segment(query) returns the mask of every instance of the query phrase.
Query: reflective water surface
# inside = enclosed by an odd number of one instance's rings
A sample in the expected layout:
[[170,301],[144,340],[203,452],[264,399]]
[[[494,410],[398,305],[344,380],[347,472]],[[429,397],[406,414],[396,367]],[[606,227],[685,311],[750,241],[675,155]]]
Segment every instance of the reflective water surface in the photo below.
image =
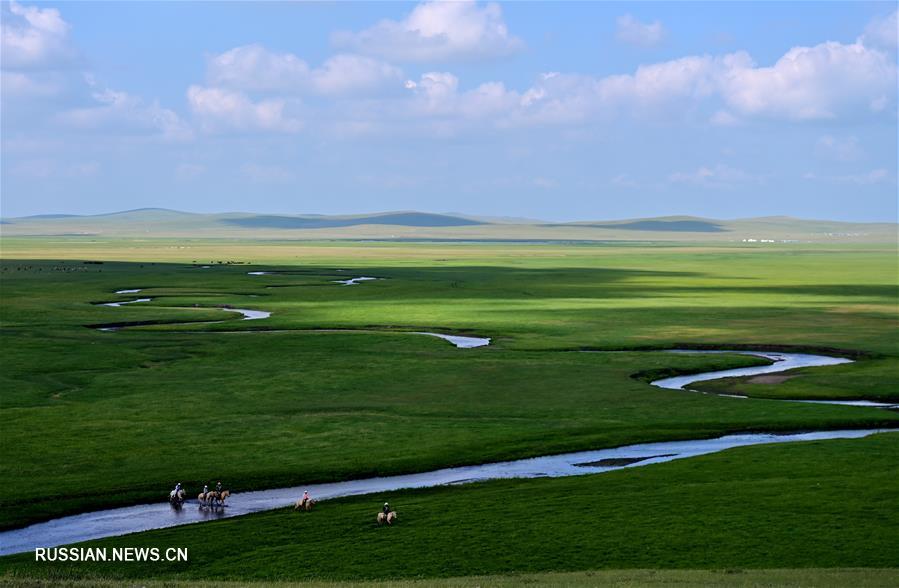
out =
[[[290,506],[307,490],[318,500],[354,495],[374,494],[398,490],[507,478],[557,477],[596,474],[629,467],[641,467],[646,465],[707,454],[742,446],[828,439],[847,439],[860,438],[886,430],[870,429],[862,430],[823,431],[781,435],[761,434],[730,435],[712,439],[640,444],[616,448],[571,453],[527,459],[445,469],[414,474],[248,492],[235,491],[226,507],[217,509],[200,508],[194,499],[177,511],[166,502],[113,509],[65,517],[19,529],[0,533],[0,555],[29,551],[37,547],[50,547],[86,540],[204,521],[214,518],[229,517]],[[590,465],[605,460],[616,460],[619,464],[634,460],[626,465],[607,467]],[[372,497],[372,508],[374,513],[381,501]]]
[[[773,362],[769,365],[724,370],[667,378],[654,381],[652,385],[675,390],[690,390],[689,385],[698,382],[730,377],[750,376],[776,373],[800,367],[812,367],[845,364],[854,361],[844,358],[802,353],[743,350],[670,350],[669,353],[698,354],[719,354],[723,353],[751,355],[766,358]],[[866,400],[832,400],[828,399],[812,400],[776,399],[780,401],[882,408],[899,408],[899,404],[891,402],[881,402]],[[720,396],[739,398],[748,398],[740,395],[720,394]]]

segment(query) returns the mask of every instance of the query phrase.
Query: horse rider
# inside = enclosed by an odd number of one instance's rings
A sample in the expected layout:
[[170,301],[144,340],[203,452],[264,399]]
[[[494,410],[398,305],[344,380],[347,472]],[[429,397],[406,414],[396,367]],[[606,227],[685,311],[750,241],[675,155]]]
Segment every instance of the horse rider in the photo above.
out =
[[177,483],[174,489],[170,494],[170,497],[175,498],[180,497],[181,487],[181,482]]
[[311,497],[308,492],[309,491],[304,491],[303,495],[301,499],[301,505],[304,507],[308,505],[312,501]]
[[386,502],[385,501],[382,511],[385,516],[389,515],[390,511],[391,513],[389,504]]
[[223,489],[222,484],[219,480],[216,484],[215,489],[216,493],[220,495],[221,494]]
[[203,489],[203,493],[205,497],[206,494],[207,496],[209,492],[208,488],[208,485],[204,484]]

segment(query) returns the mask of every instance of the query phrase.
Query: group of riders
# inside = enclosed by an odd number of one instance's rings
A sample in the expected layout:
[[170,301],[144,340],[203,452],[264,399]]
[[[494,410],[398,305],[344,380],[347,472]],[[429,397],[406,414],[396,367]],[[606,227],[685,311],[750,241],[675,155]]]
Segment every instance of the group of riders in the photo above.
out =
[[[231,493],[224,489],[221,481],[217,481],[214,490],[210,490],[208,485],[204,485],[202,493],[197,497],[201,505],[212,505],[217,504],[223,506],[225,500]],[[186,493],[179,481],[170,493],[169,500],[173,506],[179,507],[186,501]]]
[[[202,493],[197,497],[201,505],[213,505],[217,504],[223,506],[226,497],[230,496],[230,492],[223,489],[222,483],[218,481],[213,490],[209,489],[208,485],[204,485]],[[179,481],[170,493],[169,499],[171,504],[176,507],[180,507],[185,501],[185,491]],[[396,519],[396,512],[391,509],[389,503],[385,502],[377,517],[379,524],[383,523],[392,524]],[[299,510],[310,511],[315,503],[315,501],[310,495],[308,491],[305,490],[300,500],[298,500],[295,506],[295,510]]]
[[[385,524],[390,525],[394,524],[397,520],[397,513],[391,509],[389,503],[385,502],[381,510],[377,515],[377,521],[379,525]],[[315,501],[310,495],[308,491],[304,491],[302,497],[296,502],[294,510],[310,511],[315,503]]]

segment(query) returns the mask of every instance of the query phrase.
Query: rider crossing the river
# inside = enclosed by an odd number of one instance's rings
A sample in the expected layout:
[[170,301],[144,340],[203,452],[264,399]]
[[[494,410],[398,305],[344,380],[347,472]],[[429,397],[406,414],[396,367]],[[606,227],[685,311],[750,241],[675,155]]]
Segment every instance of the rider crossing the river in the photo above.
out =
[[179,496],[180,496],[181,490],[181,482],[177,483],[174,489],[170,494],[170,497],[175,498]]

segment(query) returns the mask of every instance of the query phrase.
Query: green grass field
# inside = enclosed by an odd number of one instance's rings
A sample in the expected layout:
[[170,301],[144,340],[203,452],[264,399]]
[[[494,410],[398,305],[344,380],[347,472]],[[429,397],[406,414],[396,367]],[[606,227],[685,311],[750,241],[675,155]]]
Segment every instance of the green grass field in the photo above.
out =
[[[899,364],[895,246],[875,246],[614,245],[311,243],[273,241],[4,238],[1,243],[3,460],[0,464],[0,527],[9,528],[65,514],[161,499],[176,479],[191,488],[219,478],[236,492],[659,440],[710,437],[731,431],[899,426],[899,414],[873,409],[730,399],[655,389],[634,374],[696,371],[754,364],[747,356],[679,356],[654,350],[680,346],[749,346],[833,350],[859,359],[853,364],[814,369],[780,384],[709,383],[765,397],[898,398]],[[899,488],[899,434],[863,440],[749,448],[697,459],[574,479],[513,481],[399,494],[403,524],[380,533],[370,525],[370,497],[327,502],[305,519],[283,511],[108,540],[107,544],[174,540],[191,547],[192,560],[185,569],[29,566],[22,557],[0,559],[6,577],[115,577],[267,580],[421,578],[625,568],[890,568],[899,561],[895,497]],[[476,334],[494,338],[489,348],[458,350],[442,340],[399,332],[420,330]],[[112,308],[91,303],[128,299],[113,291],[139,287],[152,302]],[[223,305],[272,311],[265,321],[242,321],[213,307]],[[84,325],[154,322],[120,332],[99,332]],[[361,274],[385,278],[348,288],[330,281]],[[459,523],[458,505],[473,513],[471,521]],[[364,329],[359,333],[317,332],[313,329]],[[276,275],[248,276],[254,270],[281,271]],[[629,350],[621,353],[582,353],[578,350]],[[164,324],[198,320],[189,327]]]
[[[190,547],[189,562],[112,565],[108,563],[34,564],[31,552],[0,561],[1,572],[58,578],[82,575],[116,578],[175,578],[199,580],[365,579],[438,577],[627,568],[717,569],[865,567],[887,568],[899,561],[899,510],[896,503],[899,486],[899,434],[889,433],[861,440],[832,441],[749,448],[597,476],[492,482],[467,486],[402,492],[327,501],[310,513],[297,513],[290,509],[91,542],[93,546]],[[382,500],[389,500],[401,517],[396,527],[378,527],[373,518]]]
[[553,572],[533,574],[511,574],[496,576],[477,576],[404,580],[330,582],[317,580],[305,581],[201,581],[102,579],[49,579],[10,577],[0,578],[0,583],[11,588],[121,588],[245,588],[417,588],[428,587],[447,588],[490,587],[500,588],[524,586],[537,587],[594,587],[598,586],[618,588],[665,588],[689,586],[696,588],[717,588],[721,586],[740,588],[797,588],[811,586],[818,588],[843,588],[850,586],[861,588],[894,588],[897,582],[896,569],[856,568],[805,569],[757,570],[730,569],[722,570],[593,570],[582,572]]

